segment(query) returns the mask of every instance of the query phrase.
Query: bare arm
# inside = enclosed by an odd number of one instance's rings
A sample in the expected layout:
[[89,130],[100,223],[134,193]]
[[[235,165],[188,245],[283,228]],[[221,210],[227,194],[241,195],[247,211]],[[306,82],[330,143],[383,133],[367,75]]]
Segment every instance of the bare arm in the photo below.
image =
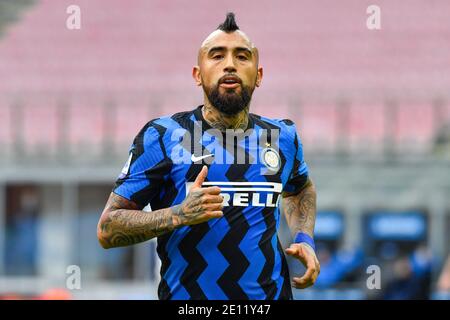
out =
[[283,209],[287,222],[292,234],[294,235],[298,232],[303,232],[313,237],[316,214],[316,192],[315,187],[311,179],[308,178],[307,182],[299,192],[291,194],[287,193],[283,193],[282,204]]
[[180,210],[180,206],[163,209],[152,212],[145,212],[135,203],[111,192],[108,200],[99,222],[97,230],[97,234],[99,241],[103,248],[110,248],[130,245],[145,241],[171,231],[181,224],[179,216]]
[[223,198],[220,194],[220,187],[214,187],[202,188],[201,186],[207,174],[207,167],[205,166],[198,176],[185,200],[179,205],[150,212],[145,212],[135,203],[116,194],[111,193],[104,210],[100,218],[97,229],[97,236],[101,245],[104,249],[136,244],[164,234],[184,225],[191,225],[201,223],[213,218],[220,218],[223,214]]
[[[296,193],[283,193],[282,204],[287,222],[294,236],[297,232],[307,233],[312,239],[314,230],[316,211],[316,191],[313,182],[309,178],[300,191]],[[320,265],[313,248],[308,244],[303,242],[301,243],[293,243],[286,249],[286,253],[297,259],[306,267],[306,271],[302,277],[293,277],[293,286],[300,289],[306,288],[314,284],[320,272]]]

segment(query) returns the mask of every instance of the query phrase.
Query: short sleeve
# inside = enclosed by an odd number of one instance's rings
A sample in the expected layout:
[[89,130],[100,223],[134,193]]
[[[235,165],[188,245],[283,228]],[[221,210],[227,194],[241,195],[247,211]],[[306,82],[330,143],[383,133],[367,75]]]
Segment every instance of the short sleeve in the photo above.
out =
[[303,152],[303,148],[302,143],[298,134],[294,123],[290,121],[288,128],[293,136],[293,141],[294,159],[292,169],[287,182],[284,187],[283,191],[288,192],[292,192],[294,193],[301,189],[305,184],[307,182],[309,173],[308,171],[308,167],[304,159]]
[[164,181],[164,177],[170,172],[170,162],[166,157],[163,143],[157,130],[149,122],[139,133],[135,138],[129,152],[128,159],[113,188],[113,192],[144,207],[157,195],[159,194]]

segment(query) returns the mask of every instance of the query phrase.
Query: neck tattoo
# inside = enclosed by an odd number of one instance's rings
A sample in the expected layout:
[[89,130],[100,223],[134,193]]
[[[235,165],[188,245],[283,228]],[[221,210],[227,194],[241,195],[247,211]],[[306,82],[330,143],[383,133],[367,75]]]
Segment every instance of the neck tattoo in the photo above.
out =
[[208,124],[213,128],[217,129],[221,131],[225,131],[228,129],[234,129],[232,130],[240,129],[245,130],[248,125],[248,119],[249,109],[248,107],[243,110],[237,114],[232,116],[228,116],[215,109],[211,106],[207,106],[206,104],[201,108],[203,117]]

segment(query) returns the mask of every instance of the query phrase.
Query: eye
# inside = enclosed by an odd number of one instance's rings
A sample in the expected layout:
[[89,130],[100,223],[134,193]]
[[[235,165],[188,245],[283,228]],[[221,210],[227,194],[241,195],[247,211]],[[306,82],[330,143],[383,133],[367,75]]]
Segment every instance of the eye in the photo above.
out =
[[239,55],[237,56],[239,60],[244,61],[248,60],[247,56],[243,55]]
[[215,55],[212,57],[212,59],[217,60],[224,58],[223,57],[223,55],[219,54]]

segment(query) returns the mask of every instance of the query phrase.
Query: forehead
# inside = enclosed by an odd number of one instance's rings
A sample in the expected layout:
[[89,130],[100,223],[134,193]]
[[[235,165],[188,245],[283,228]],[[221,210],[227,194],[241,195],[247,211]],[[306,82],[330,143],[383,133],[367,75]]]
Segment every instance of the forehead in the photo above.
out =
[[236,47],[246,47],[251,50],[253,49],[253,45],[245,34],[239,30],[229,33],[224,32],[220,30],[216,30],[207,37],[202,44],[201,49],[204,52],[206,52],[213,47],[225,47],[229,49]]

